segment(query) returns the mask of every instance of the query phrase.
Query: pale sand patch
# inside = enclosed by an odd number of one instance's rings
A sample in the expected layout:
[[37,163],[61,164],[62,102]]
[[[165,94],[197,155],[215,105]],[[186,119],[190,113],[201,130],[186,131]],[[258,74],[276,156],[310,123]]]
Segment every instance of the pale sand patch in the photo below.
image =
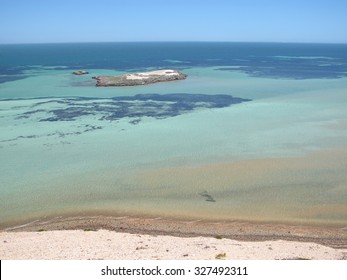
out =
[[128,74],[126,75],[126,79],[134,80],[139,79],[144,80],[142,79],[149,78],[154,75],[165,76],[178,76],[179,74],[177,71],[173,70],[154,70],[156,71],[142,72],[132,74]]
[[[199,210],[199,215],[212,219],[236,219],[255,221],[267,221],[301,223],[315,223],[345,226],[347,214],[347,159],[347,149],[342,148],[316,151],[300,157],[274,158],[267,158],[221,162],[191,166],[163,167],[144,170],[133,176],[129,183],[140,185],[146,188],[165,192],[166,196],[177,196],[180,192],[193,201],[197,201],[199,193],[207,192],[217,202]],[[161,213],[166,213],[164,208]],[[166,205],[166,209],[171,209]]]
[[227,239],[221,239],[205,237],[192,237],[186,238],[180,237],[144,235],[114,232],[105,230],[93,231],[69,230],[60,231],[34,232],[0,232],[0,259],[118,259],[127,260],[168,259],[183,260],[202,259],[213,260],[217,258],[226,259],[250,259],[254,260],[261,259],[265,260],[278,259],[312,259],[323,260],[344,259],[347,253],[346,249],[335,249],[313,243],[285,241],[243,242]]
[[315,179],[323,184],[342,184],[347,183],[347,173],[345,171],[347,167],[347,149],[342,148],[340,149],[331,149],[316,151],[300,157],[272,158],[267,158],[243,160],[239,160],[228,162],[219,162],[211,164],[204,164],[193,166],[184,166],[150,169],[143,171],[136,179],[140,180],[144,184],[156,185],[170,184],[189,186],[198,185],[207,188],[212,185],[222,188],[226,187],[242,189],[247,188],[252,189],[256,189],[263,185],[281,185],[290,183],[293,184],[300,182],[309,183],[311,179]]

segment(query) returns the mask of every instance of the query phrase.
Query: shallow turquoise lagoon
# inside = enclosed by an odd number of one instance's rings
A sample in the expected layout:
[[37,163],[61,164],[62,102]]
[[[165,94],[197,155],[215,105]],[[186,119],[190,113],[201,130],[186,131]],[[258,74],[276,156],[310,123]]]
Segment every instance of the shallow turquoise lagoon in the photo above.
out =
[[[0,83],[0,224],[2,228],[36,220],[57,217],[101,214],[126,216],[130,215],[225,221],[230,220],[268,221],[347,226],[347,78],[319,78],[301,79],[257,77],[238,70],[238,64],[233,71],[219,70],[220,66],[197,66],[181,70],[189,76],[186,80],[138,87],[98,88],[91,77],[95,75],[115,75],[125,73],[120,70],[89,68],[89,75],[77,76],[71,74],[71,68],[39,66],[23,71],[26,78]],[[157,94],[161,98],[170,94],[179,94],[194,97],[194,101],[160,100],[155,96],[146,100],[130,99],[139,94]],[[239,97],[248,100],[227,105],[215,105],[215,95]],[[153,112],[161,111],[160,116],[153,117]],[[213,201],[206,200],[206,193]]]

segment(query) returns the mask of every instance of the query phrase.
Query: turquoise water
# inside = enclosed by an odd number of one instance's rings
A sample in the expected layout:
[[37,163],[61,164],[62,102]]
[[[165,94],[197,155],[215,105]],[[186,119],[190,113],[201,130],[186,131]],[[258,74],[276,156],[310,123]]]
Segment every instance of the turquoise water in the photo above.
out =
[[[1,63],[0,104],[0,206],[0,221],[2,227],[50,217],[100,214],[115,215],[146,215],[161,217],[225,220],[271,221],[327,224],[345,226],[347,221],[347,129],[347,87],[345,46],[275,45],[206,45],[198,52],[193,52],[191,43],[182,46],[168,45],[103,45],[81,46],[81,56],[76,54],[77,45],[52,46],[44,45],[30,46],[27,53],[22,53],[27,46],[17,46],[11,51],[23,54],[11,60],[9,47],[0,46],[0,53],[7,58]],[[186,80],[138,87],[109,88],[96,88],[92,75],[118,75],[134,69],[156,69],[169,66],[179,69],[189,76]],[[90,75],[74,76],[71,71],[79,68],[89,71]],[[146,100],[135,99],[138,94],[158,94]],[[104,54],[96,55],[92,52],[97,48],[106,48]],[[241,98],[240,102],[228,103],[230,96]],[[140,50],[146,55],[129,59]],[[128,56],[121,56],[119,52],[128,52]],[[42,57],[34,55],[43,51]]]

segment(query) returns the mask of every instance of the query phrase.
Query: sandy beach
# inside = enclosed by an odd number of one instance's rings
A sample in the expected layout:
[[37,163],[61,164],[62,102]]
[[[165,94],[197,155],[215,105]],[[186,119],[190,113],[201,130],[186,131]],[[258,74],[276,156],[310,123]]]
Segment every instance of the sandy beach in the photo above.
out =
[[268,260],[300,259],[329,260],[339,260],[347,258],[347,231],[343,229],[287,225],[236,222],[232,223],[219,223],[195,221],[178,221],[158,219],[127,217],[76,217],[74,218],[58,218],[53,220],[37,222],[0,232],[0,259],[59,259],[72,260],[101,259],[146,260],[156,259],[171,260],[195,260],[200,259],[211,260],[215,259]]
[[158,259],[169,260],[188,260],[203,259],[208,260],[221,259],[246,260],[251,259],[270,260],[297,259],[334,260],[344,259],[347,254],[347,250],[335,249],[314,243],[287,241],[240,242],[235,240],[200,237],[183,238],[170,236],[160,236],[120,233],[103,230],[92,232],[78,230],[72,231],[26,232],[18,232],[14,233],[4,232],[0,234],[0,259],[63,259],[67,260],[103,259],[132,260],[154,260]]

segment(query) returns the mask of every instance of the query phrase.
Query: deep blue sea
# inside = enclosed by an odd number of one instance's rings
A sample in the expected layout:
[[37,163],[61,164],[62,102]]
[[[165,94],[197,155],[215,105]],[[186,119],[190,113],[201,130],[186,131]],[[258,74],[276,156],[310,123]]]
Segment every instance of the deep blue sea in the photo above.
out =
[[[217,221],[253,221],[329,225],[344,228],[347,222],[347,45],[321,44],[166,42],[152,43],[107,43],[0,45],[0,229],[33,222],[38,224],[63,217],[104,215],[122,217],[145,217]],[[188,75],[186,80],[132,87],[96,87],[93,76],[120,74],[158,69],[177,69]],[[75,70],[86,70],[90,74],[79,76],[71,74]]]
[[240,70],[250,75],[258,77],[285,78],[293,79],[334,78],[345,77],[347,72],[347,44],[310,44],[258,43],[191,43],[186,42],[168,43],[161,43],[90,43],[10,45],[0,45],[0,82],[25,78],[25,70],[29,70],[38,65],[47,67],[64,65],[68,70],[81,69],[110,69],[122,71],[141,71],[150,67],[185,69],[193,67],[200,67],[217,66],[226,71]]

